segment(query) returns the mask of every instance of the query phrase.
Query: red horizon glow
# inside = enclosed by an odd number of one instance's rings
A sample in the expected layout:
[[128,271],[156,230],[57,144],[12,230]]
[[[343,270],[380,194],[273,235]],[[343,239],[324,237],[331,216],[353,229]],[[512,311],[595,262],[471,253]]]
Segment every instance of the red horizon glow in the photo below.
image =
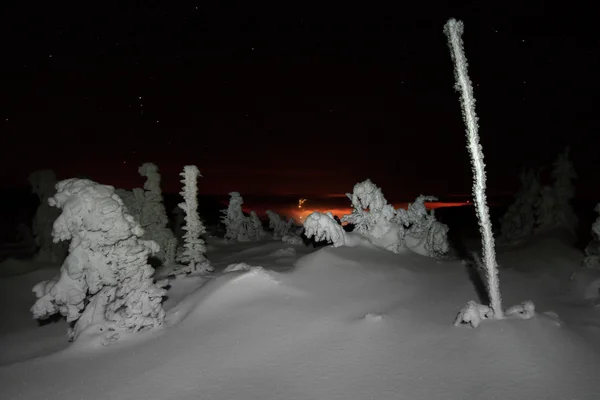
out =
[[[351,214],[353,208],[349,207],[332,207],[318,206],[314,207],[300,208],[296,205],[287,205],[283,206],[276,206],[268,208],[288,218],[293,218],[297,222],[301,222],[310,214],[316,211],[323,213],[330,212],[335,216],[341,217],[344,215]],[[468,201],[466,202],[428,202],[424,204],[428,210],[441,208],[468,206],[473,204]],[[266,207],[244,207],[243,211],[247,213],[254,210],[260,217],[266,217]],[[393,207],[397,209],[402,208],[406,209],[411,202],[403,202],[401,203],[394,203]]]

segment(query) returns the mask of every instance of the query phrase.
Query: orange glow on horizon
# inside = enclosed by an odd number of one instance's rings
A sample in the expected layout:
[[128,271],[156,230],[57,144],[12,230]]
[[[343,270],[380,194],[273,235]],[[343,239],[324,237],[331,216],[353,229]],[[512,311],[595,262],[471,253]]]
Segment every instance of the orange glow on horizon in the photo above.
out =
[[[334,216],[338,216],[340,218],[344,215],[351,214],[352,208],[348,207],[344,208],[336,208],[316,207],[312,209],[301,209],[291,206],[287,209],[281,209],[280,213],[289,217],[293,218],[298,222],[302,222],[307,216],[316,211],[324,213],[331,212]],[[449,207],[458,207],[471,205],[473,203],[467,202],[429,202],[425,204],[427,209],[435,209]],[[399,203],[393,204],[395,209],[402,208],[407,209],[409,202],[405,202],[403,203]]]

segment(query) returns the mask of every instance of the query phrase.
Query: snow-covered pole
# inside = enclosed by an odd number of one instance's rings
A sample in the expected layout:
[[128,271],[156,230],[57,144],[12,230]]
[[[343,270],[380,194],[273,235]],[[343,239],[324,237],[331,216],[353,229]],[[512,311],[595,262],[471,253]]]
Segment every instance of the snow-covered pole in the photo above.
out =
[[475,111],[475,101],[471,83],[467,71],[467,62],[464,52],[462,37],[464,27],[462,22],[451,18],[444,27],[444,31],[448,38],[448,42],[455,68],[456,89],[461,92],[461,103],[463,111],[463,117],[467,130],[468,147],[471,158],[474,176],[473,193],[482,237],[484,265],[486,272],[488,292],[495,320],[503,318],[503,314],[499,286],[497,262],[496,261],[494,240],[489,212],[486,200],[486,178],[483,152],[479,140],[477,118]]

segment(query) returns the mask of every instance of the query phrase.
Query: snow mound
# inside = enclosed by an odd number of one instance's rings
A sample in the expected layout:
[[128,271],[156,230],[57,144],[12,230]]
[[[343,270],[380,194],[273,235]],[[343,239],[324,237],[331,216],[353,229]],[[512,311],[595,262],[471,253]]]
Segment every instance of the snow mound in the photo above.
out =
[[383,319],[382,315],[370,313],[369,313],[365,315],[364,320],[368,322],[378,322],[382,320]]
[[253,269],[262,269],[262,267],[260,266],[252,266],[246,263],[242,262],[240,263],[233,263],[227,266],[223,271],[223,273],[233,272],[240,271],[249,271]]
[[274,253],[271,254],[275,257],[292,257],[296,255],[296,251],[294,248],[290,247],[286,248],[276,250]]
[[296,289],[289,288],[282,284],[278,272],[268,271],[261,267],[253,267],[243,263],[233,264],[233,269],[229,271],[238,273],[229,273],[208,282],[199,290],[193,293],[170,310],[167,316],[168,324],[172,325],[195,314],[194,321],[216,315],[222,315],[238,307],[246,306],[254,301],[272,296],[281,295],[285,297],[305,295]]

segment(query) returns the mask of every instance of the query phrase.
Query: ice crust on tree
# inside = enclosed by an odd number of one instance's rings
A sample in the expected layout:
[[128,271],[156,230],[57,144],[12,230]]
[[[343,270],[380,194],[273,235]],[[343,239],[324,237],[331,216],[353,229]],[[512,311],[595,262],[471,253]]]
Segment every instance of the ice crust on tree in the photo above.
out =
[[332,243],[333,247],[337,247],[346,245],[346,234],[342,226],[336,222],[331,212],[324,213],[318,212],[314,212],[307,216],[304,222],[304,233],[309,239],[314,237],[315,241],[327,241]]
[[49,204],[63,211],[54,223],[52,235],[55,241],[70,240],[69,253],[60,270],[60,275],[51,280],[38,283],[33,289],[38,298],[31,310],[35,319],[45,319],[57,313],[64,315],[74,326],[68,334],[74,340],[82,331],[91,326],[101,326],[107,333],[107,340],[114,340],[120,331],[134,332],[162,326],[165,314],[162,307],[162,299],[166,294],[166,281],[155,283],[153,278],[154,270],[148,263],[148,256],[159,249],[155,242],[142,240],[143,229],[126,210],[123,202],[116,194],[113,186],[103,185],[84,179],[68,179],[57,183],[57,193],[49,199]]
[[36,257],[37,261],[56,263],[62,263],[67,253],[68,243],[64,242],[54,242],[52,236],[52,231],[54,222],[60,214],[60,210],[50,205],[48,201],[56,192],[55,186],[57,182],[55,173],[51,170],[37,170],[29,176],[29,182],[32,188],[32,192],[38,196],[40,202],[33,219],[32,230],[38,250]]
[[183,189],[180,193],[184,200],[179,206],[185,213],[185,226],[182,228],[185,232],[183,238],[184,242],[182,250],[177,256],[177,261],[184,264],[185,266],[177,269],[175,272],[177,276],[198,272],[203,273],[210,272],[214,270],[205,256],[206,252],[205,242],[201,236],[205,234],[206,230],[198,214],[197,187],[197,180],[200,175],[198,168],[194,165],[184,166],[184,171],[180,174],[182,177]]
[[525,168],[520,175],[521,187],[515,196],[514,201],[500,220],[501,228],[501,238],[507,241],[515,241],[529,236],[533,234],[536,223],[535,208],[540,196],[541,186],[538,172],[531,168]]
[[575,191],[573,181],[578,177],[569,158],[569,148],[567,147],[563,153],[559,155],[553,166],[552,175],[554,182],[552,186],[546,186],[542,189],[540,198],[536,206],[537,227],[535,232],[546,232],[561,227],[568,229],[570,232],[575,233],[578,223],[578,219],[570,203],[574,197]]

